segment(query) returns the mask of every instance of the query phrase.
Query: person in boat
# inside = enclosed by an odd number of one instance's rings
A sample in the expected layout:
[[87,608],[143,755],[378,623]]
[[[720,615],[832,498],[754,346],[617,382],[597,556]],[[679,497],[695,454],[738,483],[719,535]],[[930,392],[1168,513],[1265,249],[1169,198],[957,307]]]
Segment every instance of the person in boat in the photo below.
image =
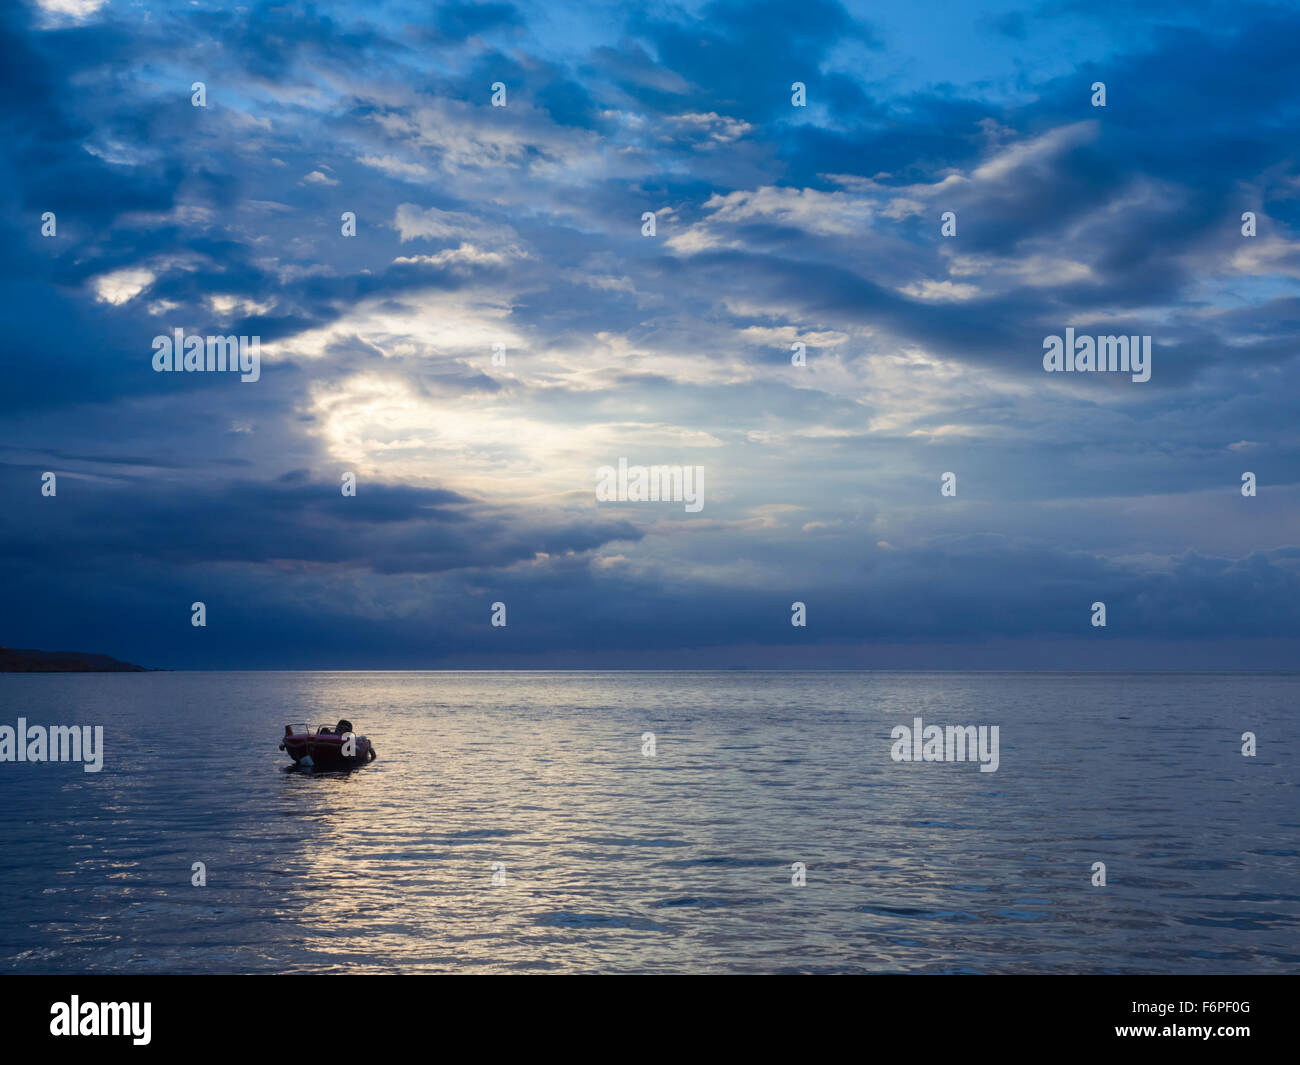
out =
[[334,730],[336,734],[341,736],[347,733],[351,733],[353,729],[352,723],[346,719],[340,719]]

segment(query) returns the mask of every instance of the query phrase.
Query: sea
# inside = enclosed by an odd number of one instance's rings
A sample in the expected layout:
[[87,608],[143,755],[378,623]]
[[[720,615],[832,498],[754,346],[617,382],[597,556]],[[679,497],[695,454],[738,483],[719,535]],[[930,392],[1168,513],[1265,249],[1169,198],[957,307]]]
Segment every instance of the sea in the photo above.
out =
[[[1300,968],[1300,675],[1225,673],[699,672],[190,672],[0,675],[0,724],[103,726],[103,769],[89,774],[80,762],[0,762],[0,970],[29,973],[1280,973]],[[296,770],[278,746],[286,723],[332,724],[343,717],[374,743],[379,759],[352,772]],[[973,760],[898,760],[897,731],[928,725],[998,728],[997,770]]]

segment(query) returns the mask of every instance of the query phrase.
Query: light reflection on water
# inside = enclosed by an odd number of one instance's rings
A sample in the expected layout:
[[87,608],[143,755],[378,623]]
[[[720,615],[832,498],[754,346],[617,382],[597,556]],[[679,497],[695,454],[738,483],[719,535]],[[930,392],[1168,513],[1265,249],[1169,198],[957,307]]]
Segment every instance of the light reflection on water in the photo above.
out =
[[[183,673],[134,675],[0,676],[0,723],[104,724],[107,764],[97,776],[68,765],[0,765],[0,964],[17,971],[1154,971],[1293,971],[1300,960],[1296,675],[623,673]],[[999,724],[1001,769],[892,763],[888,730],[919,715],[934,724]],[[278,739],[286,721],[333,722],[344,715],[375,742],[380,760],[348,774],[289,773]],[[1242,758],[1239,735],[1248,729],[1260,735],[1259,757]],[[1090,865],[1105,860],[1109,886],[1090,886]],[[190,886],[192,862],[207,863],[207,887]],[[790,885],[793,861],[807,863],[807,887]],[[657,756],[641,756],[643,732],[656,733]],[[496,862],[505,864],[505,885],[490,882]]]

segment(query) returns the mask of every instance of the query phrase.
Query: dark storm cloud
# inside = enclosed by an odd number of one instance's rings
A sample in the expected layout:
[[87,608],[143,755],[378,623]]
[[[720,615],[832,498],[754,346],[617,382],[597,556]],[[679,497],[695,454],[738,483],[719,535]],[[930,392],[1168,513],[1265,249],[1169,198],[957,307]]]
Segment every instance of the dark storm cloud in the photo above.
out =
[[136,477],[82,479],[67,475],[55,510],[38,494],[23,490],[25,483],[40,479],[37,468],[4,467],[2,484],[17,502],[5,540],[0,540],[0,552],[54,570],[71,557],[79,566],[110,566],[146,556],[168,565],[190,566],[211,562],[289,565],[337,564],[382,573],[430,573],[461,568],[507,566],[541,553],[586,552],[612,540],[638,540],[641,531],[625,521],[600,520],[544,526],[445,490],[364,483],[353,497],[343,497],[339,483],[310,482],[308,471],[290,471],[270,481],[230,481],[214,487],[177,492],[174,486]]
[[872,102],[859,83],[841,74],[817,76],[827,55],[837,44],[854,43],[871,49],[880,47],[870,26],[852,18],[835,0],[811,0],[796,7],[771,0],[751,4],[716,0],[700,9],[698,19],[671,21],[649,15],[633,16],[632,29],[653,44],[658,61],[698,91],[691,94],[694,107],[703,102],[705,110],[723,110],[749,120],[765,120],[788,114],[791,84],[797,80],[813,85],[831,107],[845,114],[872,108]]

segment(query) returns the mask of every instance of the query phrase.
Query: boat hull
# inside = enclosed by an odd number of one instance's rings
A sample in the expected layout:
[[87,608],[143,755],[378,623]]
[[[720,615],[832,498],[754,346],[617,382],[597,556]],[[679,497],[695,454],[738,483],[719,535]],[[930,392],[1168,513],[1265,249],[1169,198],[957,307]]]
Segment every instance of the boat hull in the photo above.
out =
[[366,765],[376,757],[373,747],[365,736],[352,736],[351,754],[346,752],[344,738],[335,734],[300,734],[286,735],[281,745],[295,764],[321,768],[344,768]]

